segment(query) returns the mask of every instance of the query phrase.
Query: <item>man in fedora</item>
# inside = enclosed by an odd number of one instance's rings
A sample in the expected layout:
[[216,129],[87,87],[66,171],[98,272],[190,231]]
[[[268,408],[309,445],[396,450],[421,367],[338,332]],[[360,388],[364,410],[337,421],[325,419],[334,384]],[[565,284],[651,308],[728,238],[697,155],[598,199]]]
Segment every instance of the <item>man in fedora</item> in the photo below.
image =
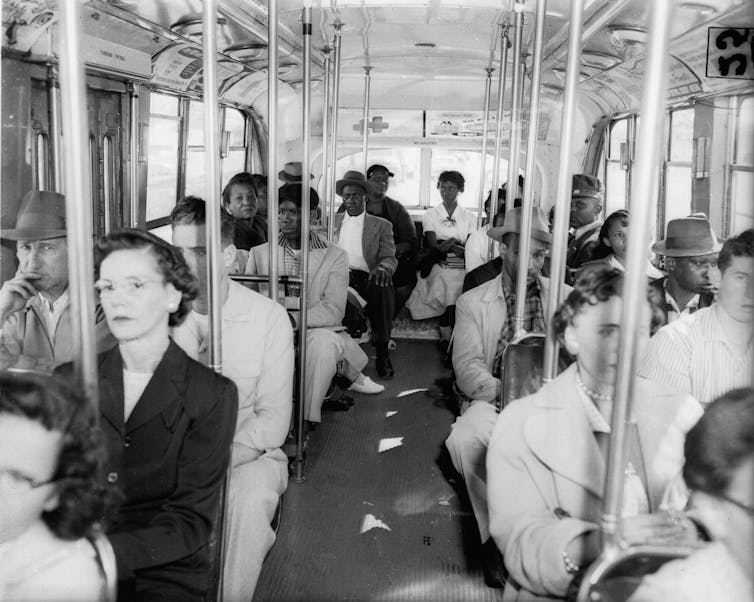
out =
[[[454,466],[464,479],[485,550],[485,560],[494,555],[496,548],[489,534],[485,459],[488,443],[500,409],[503,353],[515,334],[514,324],[518,262],[518,250],[521,228],[521,208],[514,208],[506,214],[503,225],[491,228],[487,236],[500,243],[502,266],[499,276],[462,294],[457,301],[453,351],[453,366],[455,371],[457,388],[465,398],[461,408],[461,415],[457,418],[445,443]],[[546,306],[551,282],[540,273],[547,253],[552,241],[545,216],[539,208],[534,208],[527,274],[527,290],[523,328],[529,333],[544,333],[546,325]]]
[[666,277],[653,281],[651,286],[666,314],[666,323],[672,322],[680,316],[693,313],[699,309],[709,307],[714,301],[718,254],[722,246],[718,241],[708,220],[702,215],[672,220],[668,223],[666,238],[653,245],[652,252],[665,257],[665,268],[668,273]]
[[385,378],[392,378],[394,371],[389,357],[388,344],[390,339],[394,309],[394,292],[392,279],[397,266],[392,226],[388,220],[368,214],[365,209],[365,200],[374,187],[360,171],[347,171],[343,178],[336,182],[336,193],[342,197],[346,212],[334,215],[334,239],[337,245],[346,250],[349,262],[349,284],[366,302],[366,312],[372,328],[372,340],[377,352],[376,366],[378,375]]
[[[303,171],[301,162],[287,162],[284,167],[284,169],[278,172],[278,179],[287,183],[302,183],[302,175]],[[314,175],[310,174],[310,179],[314,179]]]
[[[640,363],[638,373],[644,377],[657,380],[691,395],[703,404],[709,403],[721,395],[735,388],[752,386],[752,366],[754,362],[754,229],[748,229],[740,234],[727,239],[720,250],[718,261],[720,279],[716,301],[710,306],[682,316],[659,330],[650,340],[644,357]],[[674,240],[672,247],[691,247],[692,241]]]
[[[65,214],[65,197],[57,193],[45,191],[29,191],[22,200],[14,229],[1,229],[0,235],[4,240],[16,241],[16,254],[19,265],[15,276],[0,287],[0,370],[12,367],[50,371],[56,366],[72,360],[73,337],[69,301],[68,263]],[[104,351],[116,343],[108,331],[104,318],[97,321],[96,332],[98,351]]]
[[603,206],[602,202],[604,190],[599,179],[593,176],[585,174],[573,174],[572,179],[572,190],[569,225],[572,230],[569,240],[566,263],[572,276],[584,263],[593,259],[593,252],[598,243],[599,231],[602,225],[600,217]]

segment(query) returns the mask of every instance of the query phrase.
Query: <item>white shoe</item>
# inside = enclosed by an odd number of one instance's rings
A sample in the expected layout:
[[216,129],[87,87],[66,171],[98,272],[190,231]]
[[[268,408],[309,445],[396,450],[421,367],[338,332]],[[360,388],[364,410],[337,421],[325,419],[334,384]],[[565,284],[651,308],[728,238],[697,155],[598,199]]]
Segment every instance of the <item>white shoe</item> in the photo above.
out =
[[375,394],[383,392],[385,388],[384,386],[374,382],[370,378],[365,376],[363,382],[361,383],[354,382],[349,386],[348,390],[364,394]]

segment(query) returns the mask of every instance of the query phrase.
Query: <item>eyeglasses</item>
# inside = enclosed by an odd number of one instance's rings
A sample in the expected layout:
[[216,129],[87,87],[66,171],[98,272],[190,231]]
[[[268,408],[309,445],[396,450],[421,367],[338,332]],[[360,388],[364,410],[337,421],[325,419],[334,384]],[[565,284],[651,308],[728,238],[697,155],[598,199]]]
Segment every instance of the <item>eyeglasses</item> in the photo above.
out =
[[59,480],[54,478],[42,481],[38,481],[19,472],[13,469],[0,469],[0,490],[15,494],[20,494],[27,493],[42,486],[54,483]]
[[122,289],[125,294],[129,296],[133,296],[139,293],[148,284],[164,284],[164,280],[142,280],[135,278],[130,278],[118,283],[103,279],[97,280],[94,284],[95,289],[99,292],[100,296],[104,296],[112,294],[116,289]]

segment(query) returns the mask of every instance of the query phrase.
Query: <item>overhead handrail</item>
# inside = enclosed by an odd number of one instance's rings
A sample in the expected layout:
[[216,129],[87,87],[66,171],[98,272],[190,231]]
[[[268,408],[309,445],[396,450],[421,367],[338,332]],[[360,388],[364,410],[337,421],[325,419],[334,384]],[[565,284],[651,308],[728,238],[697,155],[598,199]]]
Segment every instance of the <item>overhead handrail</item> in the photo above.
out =
[[56,67],[52,65],[48,65],[47,70],[47,91],[50,119],[51,156],[53,168],[53,191],[64,194],[64,181],[62,160],[61,137],[61,129],[60,124],[61,118],[60,95],[59,83],[56,71]]
[[489,66],[486,71],[483,111],[482,144],[480,162],[479,189],[479,195],[477,221],[477,229],[481,228],[484,211],[484,187],[486,167],[487,146],[488,142],[487,136],[489,116],[489,105],[491,90],[491,80],[494,69]]
[[[524,181],[519,244],[519,265],[517,275],[514,328],[519,337],[524,331],[525,307],[529,256],[531,245],[532,215],[534,204],[534,182],[535,158],[538,134],[538,123],[542,52],[544,37],[544,27],[546,15],[547,0],[537,0],[536,7],[534,50],[532,60],[532,71],[527,146],[525,169],[526,176]],[[508,186],[510,191],[512,186],[517,185],[517,176],[515,180],[509,180]]]
[[129,223],[132,228],[137,228],[139,224],[139,178],[138,176],[139,166],[138,148],[139,144],[139,101],[140,87],[138,83],[133,82],[129,84],[128,93],[130,112],[129,153],[130,157],[128,179],[129,177]]
[[[573,167],[572,155],[575,117],[578,105],[578,86],[581,56],[583,8],[584,0],[571,0],[568,56],[563,115],[560,138],[559,168],[557,182],[550,269],[550,293],[547,301],[546,316],[554,316],[563,297],[563,279],[565,272],[568,241],[568,227]],[[549,382],[556,376],[559,350],[553,322],[549,320],[547,326],[547,338],[545,344],[543,375],[543,382]]]
[[518,167],[520,151],[521,133],[521,114],[523,83],[523,79],[520,67],[522,55],[523,17],[524,7],[520,0],[516,0],[514,7],[514,27],[512,65],[513,72],[512,81],[512,102],[509,135],[509,159],[507,173],[507,181],[508,193],[506,197],[506,212],[513,208],[513,202],[517,193],[518,173]]
[[[69,282],[71,313],[72,355],[75,375],[82,387],[87,398],[95,408],[99,407],[94,316],[95,308],[93,273],[92,193],[89,160],[79,161],[73,159],[88,157],[87,121],[85,79],[83,61],[79,38],[80,2],[62,2],[59,6],[60,60],[61,129],[66,132],[66,149],[71,160],[65,162],[64,171]],[[95,414],[97,421],[99,417],[98,410]]]
[[362,138],[362,157],[363,173],[366,174],[368,166],[368,150],[369,128],[370,91],[371,85],[371,67],[365,66],[364,69],[365,73],[364,94],[363,115]]
[[330,197],[326,199],[328,206],[328,241],[333,242],[334,231],[335,199],[337,151],[338,116],[340,97],[341,63],[341,23],[336,23],[333,43],[334,49],[333,68],[332,101],[332,105],[330,135],[331,140],[330,145],[330,180],[329,191]]
[[277,121],[278,111],[278,0],[268,0],[268,137],[267,160],[268,196],[268,230],[270,298],[274,301],[278,301],[278,279],[279,275],[277,245],[278,231],[278,208],[279,204],[277,180],[277,157],[278,135]]

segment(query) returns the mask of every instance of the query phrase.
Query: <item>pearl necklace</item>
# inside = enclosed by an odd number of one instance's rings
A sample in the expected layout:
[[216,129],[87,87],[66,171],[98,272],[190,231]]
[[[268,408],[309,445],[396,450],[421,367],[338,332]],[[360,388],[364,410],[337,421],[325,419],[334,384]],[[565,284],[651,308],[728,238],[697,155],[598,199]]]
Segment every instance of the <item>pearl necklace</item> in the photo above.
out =
[[588,398],[596,404],[599,402],[607,402],[612,401],[613,397],[612,393],[601,393],[594,391],[586,386],[580,377],[579,371],[577,369],[576,376],[576,382],[580,389],[586,394]]

